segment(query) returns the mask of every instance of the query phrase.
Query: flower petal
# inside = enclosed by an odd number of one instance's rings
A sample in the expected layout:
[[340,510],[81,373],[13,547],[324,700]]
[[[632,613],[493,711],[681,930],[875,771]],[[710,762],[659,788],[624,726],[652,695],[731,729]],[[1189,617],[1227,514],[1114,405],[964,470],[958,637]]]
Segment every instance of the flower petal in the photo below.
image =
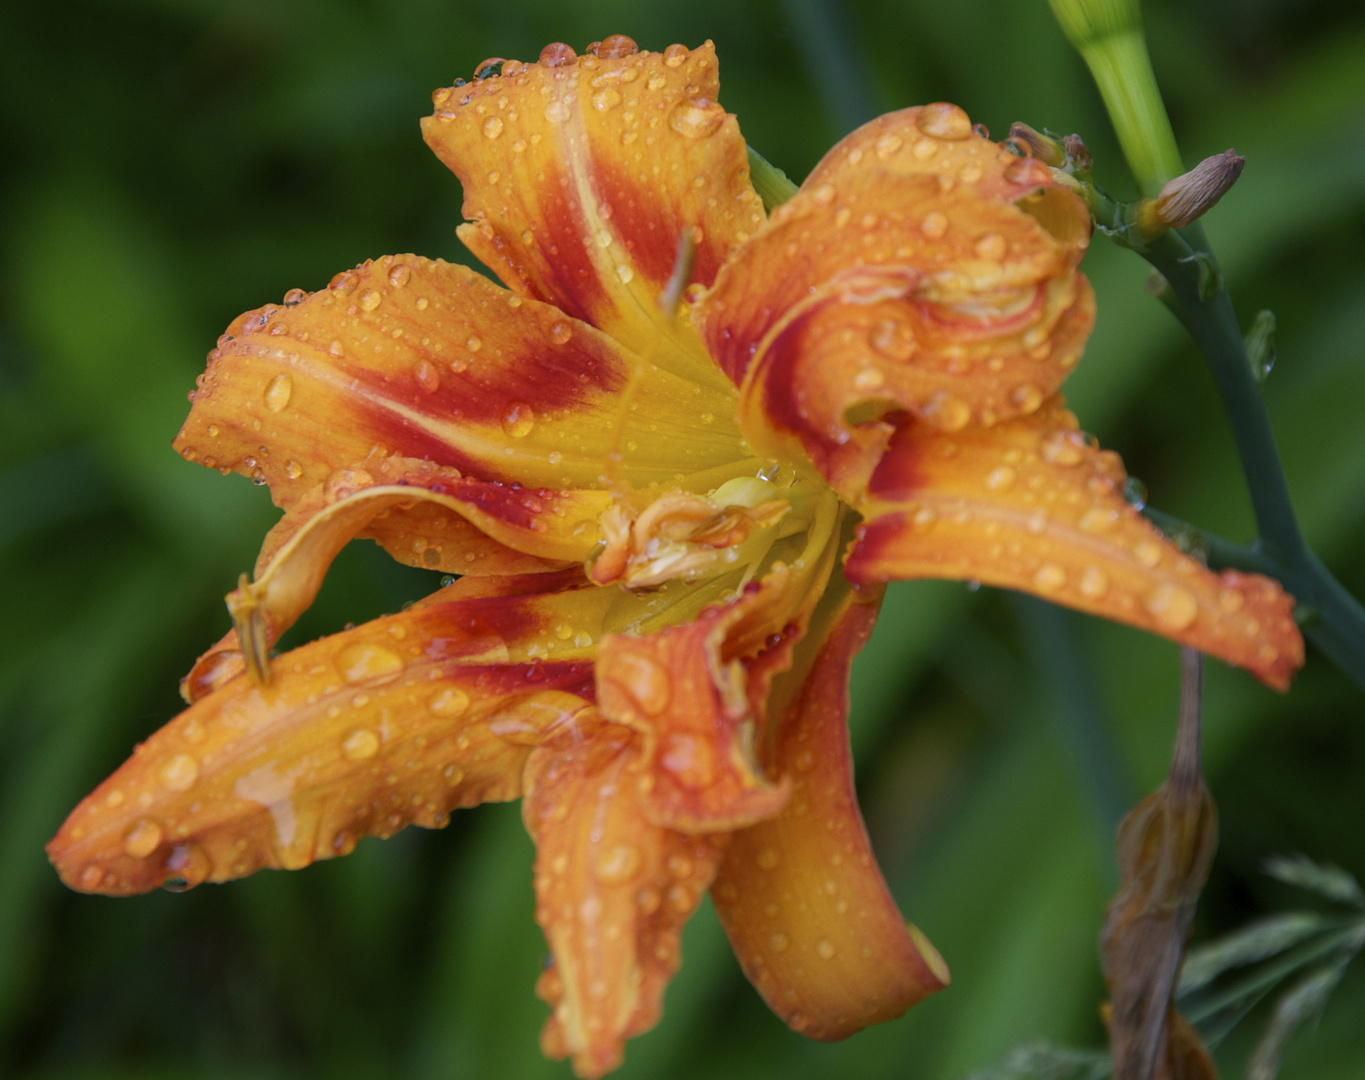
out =
[[1180,551],[1123,498],[1124,472],[1117,455],[1099,450],[1078,431],[1075,419],[1056,397],[1033,415],[986,428],[972,426],[950,436],[913,423],[901,426],[871,481],[863,525],[845,568],[851,581],[867,582],[924,577],[970,579],[1033,593],[1062,604],[1155,632],[1247,669],[1272,687],[1283,689],[1303,661],[1303,641],[1292,617],[1293,600],[1270,578],[1228,571],[1219,576]]
[[542,975],[536,990],[553,1010],[542,1035],[542,1047],[551,1058],[570,1056],[579,1077],[598,1077],[621,1064],[625,1040],[650,1029],[660,1017],[664,989],[680,964],[679,934],[713,878],[725,836],[687,836],[650,823],[638,796],[642,777],[640,736],[623,727],[589,721],[533,752],[527,764],[523,817],[536,845],[537,917],[553,953],[553,965]]
[[662,53],[636,52],[632,41],[618,34],[609,48],[576,59],[567,45],[548,46],[537,64],[506,63],[498,75],[434,93],[435,114],[423,121],[424,139],[464,185],[466,224],[458,232],[469,248],[517,293],[549,302],[568,314],[596,326],[665,369],[720,387],[725,381],[702,351],[685,319],[674,323],[659,307],[658,298],[671,277],[683,235],[690,232],[697,246],[690,281],[709,286],[732,246],[763,225],[763,205],[749,183],[747,150],[735,120],[718,103],[718,66],[711,42],[691,51],[677,44]]
[[770,1006],[791,1028],[816,1039],[839,1040],[873,1023],[894,1018],[950,981],[945,963],[923,934],[903,921],[873,858],[854,792],[847,726],[849,664],[871,631],[878,605],[856,601],[847,590],[806,642],[819,652],[777,731],[773,769],[791,780],[791,799],[781,815],[733,834],[712,891],[718,914],[745,973]]
[[1054,185],[1051,170],[974,134],[966,115],[952,106],[928,106],[885,116],[861,128],[831,150],[795,197],[776,211],[766,228],[736,252],[694,314],[701,336],[724,370],[742,387],[741,426],[757,451],[780,457],[801,449],[846,498],[858,496],[892,429],[881,417],[901,409],[936,427],[954,431],[974,419],[987,424],[1033,411],[1056,390],[1077,360],[1094,321],[1093,294],[1076,269],[1089,240],[1089,216],[1080,198]]
[[564,649],[556,660],[538,660],[530,651],[593,589],[570,590],[564,574],[464,580],[403,612],[303,646],[275,661],[275,676],[265,688],[237,678],[192,706],[137,748],[133,756],[73,811],[47,850],[66,884],[82,891],[128,894],[175,880],[186,886],[240,877],[262,867],[294,868],[350,851],[364,835],[388,836],[410,823],[439,828],[453,808],[518,797],[523,765],[533,746],[575,717],[594,696],[591,651]]
[[733,422],[733,390],[710,390],[660,370],[590,327],[541,302],[510,294],[466,267],[410,256],[391,256],[337,275],[330,287],[310,295],[295,290],[282,306],[270,305],[235,319],[212,354],[175,447],[187,458],[269,483],[275,503],[285,508],[356,463],[391,453],[434,463],[486,481],[511,481],[530,487],[603,487],[610,481],[609,456],[622,481],[644,486],[747,458]]
[[[644,636],[612,635],[604,639],[597,660],[597,684],[603,716],[643,734],[641,807],[651,823],[686,832],[712,832],[737,828],[775,815],[787,801],[788,787],[768,781],[754,756],[761,713],[755,717],[747,691],[745,666],[729,640],[741,622],[759,623],[754,608],[771,608],[782,585],[770,580],[730,604],[707,609],[694,621]],[[768,633],[782,629],[768,625]]]

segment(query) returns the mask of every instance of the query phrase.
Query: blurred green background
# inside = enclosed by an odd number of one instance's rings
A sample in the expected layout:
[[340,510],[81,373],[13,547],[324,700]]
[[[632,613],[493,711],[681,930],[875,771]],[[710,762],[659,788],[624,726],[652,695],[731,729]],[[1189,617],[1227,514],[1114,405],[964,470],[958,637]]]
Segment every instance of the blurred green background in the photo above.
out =
[[[764,0],[647,4],[634,0],[127,0],[18,0],[0,7],[0,826],[0,1073],[33,1077],[568,1077],[567,1065],[541,1061],[535,1042],[544,1009],[531,992],[544,947],[532,919],[531,850],[514,804],[461,813],[444,832],[412,830],[301,872],[119,902],[67,893],[46,864],[41,847],[76,801],[179,707],[175,681],[228,624],[222,601],[274,518],[266,490],[183,463],[169,448],[205,353],[233,316],[369,257],[407,251],[458,259],[459,188],[417,134],[430,94],[490,55],[534,59],[543,43],[627,32],[649,49],[713,38],[721,54],[723,99],[753,145],[799,180],[836,138],[875,111],[951,99],[1002,137],[1013,119],[1085,136],[1113,193],[1132,193],[1090,80],[1040,0]],[[661,1026],[630,1045],[622,1077],[963,1077],[1031,1038],[1100,1046],[1097,932],[1116,879],[1111,836],[1119,814],[1162,778],[1174,728],[1178,673],[1175,647],[1141,634],[983,588],[915,582],[893,588],[878,634],[856,668],[854,730],[864,808],[882,864],[903,908],[948,957],[955,986],[898,1021],[829,1047],[789,1034],[744,982],[708,906],[692,922]],[[1279,364],[1264,387],[1302,520],[1314,547],[1357,596],[1365,595],[1365,16],[1356,0],[1163,0],[1145,5],[1155,63],[1188,164],[1233,145],[1249,159],[1243,178],[1206,221],[1244,323],[1261,307],[1279,316]],[[1201,941],[1296,900],[1257,871],[1264,856],[1298,851],[1365,873],[1365,695],[1314,653],[1287,697],[1212,663],[1205,697],[1209,780],[1222,811],[1222,846],[1195,933]],[[1099,241],[1086,263],[1101,300],[1094,342],[1066,391],[1084,426],[1122,454],[1157,506],[1240,541],[1251,539],[1247,498],[1208,374],[1170,315],[1142,290],[1145,265]],[[361,542],[343,554],[295,641],[396,609],[436,584]],[[1292,1043],[1282,1075],[1327,1080],[1365,1076],[1365,971],[1350,972],[1320,1025]],[[1227,1076],[1238,1076],[1260,1013],[1219,1052]]]

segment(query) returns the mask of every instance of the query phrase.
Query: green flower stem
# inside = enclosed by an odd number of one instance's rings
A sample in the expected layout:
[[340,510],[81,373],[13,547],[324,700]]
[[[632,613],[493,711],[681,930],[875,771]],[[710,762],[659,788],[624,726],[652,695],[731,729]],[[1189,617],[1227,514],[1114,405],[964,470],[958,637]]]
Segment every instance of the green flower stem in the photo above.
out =
[[1137,0],[1050,0],[1055,16],[1075,48],[1080,52],[1097,84],[1126,159],[1144,194],[1154,196],[1164,183],[1184,171],[1176,142],[1150,63]]
[[797,192],[798,188],[782,170],[773,165],[751,147],[748,147],[748,155],[751,183],[763,202],[765,210],[770,213],[778,206],[788,200]]

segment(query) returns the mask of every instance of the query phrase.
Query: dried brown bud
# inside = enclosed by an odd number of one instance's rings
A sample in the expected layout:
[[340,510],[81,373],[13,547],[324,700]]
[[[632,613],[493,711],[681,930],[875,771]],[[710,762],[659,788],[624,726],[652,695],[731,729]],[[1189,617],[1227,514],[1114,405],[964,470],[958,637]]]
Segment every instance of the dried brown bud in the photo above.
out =
[[1066,153],[1061,143],[1022,122],[1015,122],[1010,129],[1008,138],[1026,146],[1033,157],[1051,167],[1062,167],[1066,161]]
[[1088,149],[1079,134],[1073,134],[1065,137],[1063,141],[1064,148],[1074,167],[1083,171],[1089,171],[1093,165],[1093,159]]
[[1193,169],[1167,182],[1155,199],[1139,204],[1139,220],[1148,231],[1158,231],[1163,228],[1183,228],[1210,210],[1233,185],[1241,174],[1246,160],[1230,149],[1224,153],[1207,158]]

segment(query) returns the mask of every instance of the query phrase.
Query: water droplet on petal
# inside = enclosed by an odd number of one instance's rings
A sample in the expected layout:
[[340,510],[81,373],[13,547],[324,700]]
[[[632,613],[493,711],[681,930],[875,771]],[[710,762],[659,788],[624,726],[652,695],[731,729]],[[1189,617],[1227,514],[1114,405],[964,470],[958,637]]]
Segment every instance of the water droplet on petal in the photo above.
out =
[[1011,395],[1012,402],[1026,415],[1036,412],[1041,405],[1044,399],[1043,391],[1035,385],[1030,383],[1025,383],[1015,388]]
[[1146,597],[1144,605],[1149,613],[1154,616],[1161,628],[1172,633],[1188,628],[1195,620],[1198,613],[1198,606],[1195,597],[1182,587],[1169,583],[1162,583],[1154,588]]
[[535,419],[533,411],[526,403],[513,401],[509,406],[502,419],[502,427],[506,434],[513,438],[522,438],[530,434],[535,425]]
[[948,219],[942,212],[932,211],[921,220],[920,228],[924,235],[931,239],[938,239],[944,236],[948,227]]
[[759,852],[756,859],[758,866],[765,871],[769,871],[775,869],[781,860],[777,849],[769,845],[762,848]]
[[79,877],[79,885],[83,890],[92,891],[98,887],[103,877],[103,871],[101,867],[95,864],[90,864],[83,869]]
[[463,690],[457,687],[445,687],[435,692],[428,701],[427,708],[432,714],[443,717],[452,717],[461,715],[468,709],[470,702],[469,695]]
[[836,955],[836,951],[833,945],[827,939],[821,939],[817,944],[816,950],[819,957],[825,960],[830,960]]
[[627,845],[616,845],[598,857],[594,865],[594,875],[606,885],[617,885],[624,884],[635,878],[641,868],[642,860],[640,853],[635,847]]
[[549,332],[550,340],[557,345],[562,345],[567,343],[572,337],[572,330],[569,324],[563,321],[558,321],[551,326]]
[[1066,583],[1067,577],[1066,570],[1054,563],[1047,563],[1040,567],[1033,576],[1033,583],[1038,589],[1050,592],[1059,589]]
[[482,341],[478,336],[472,335],[466,339],[465,346],[473,353],[477,353],[482,348]]
[[490,139],[496,139],[502,132],[504,128],[504,123],[502,119],[496,116],[488,118],[482,126],[483,134]]
[[877,156],[883,160],[888,159],[901,149],[904,140],[894,133],[889,133],[880,137],[875,146]]
[[381,303],[384,295],[377,289],[369,289],[362,294],[359,300],[359,306],[363,311],[370,312],[374,311]]
[[1063,430],[1055,432],[1044,440],[1040,447],[1040,455],[1047,462],[1064,466],[1071,466],[1080,463],[1083,457],[1084,438],[1076,431]]
[[162,841],[163,834],[160,826],[150,820],[144,819],[135,824],[131,830],[125,835],[123,848],[128,855],[137,858],[146,857],[158,848]]
[[404,667],[404,662],[396,653],[384,646],[368,642],[355,642],[345,647],[335,656],[334,663],[347,683],[374,682],[386,682],[398,677]]
[[621,94],[613,88],[607,87],[594,93],[591,98],[592,103],[594,108],[601,112],[607,111],[620,104],[622,100]]
[[941,392],[934,395],[922,409],[924,417],[941,430],[952,432],[960,430],[967,425],[971,417],[970,407],[963,400]]
[[197,886],[207,879],[212,870],[212,861],[203,849],[194,843],[184,843],[173,847],[164,864],[168,876],[162,881],[162,887],[172,892],[182,892]]
[[1006,254],[1007,246],[1005,239],[998,233],[991,232],[986,234],[978,239],[974,246],[975,253],[982,258],[994,261],[998,261]]
[[639,50],[636,42],[627,35],[619,34],[613,34],[603,39],[594,52],[600,59],[613,59],[622,58],[636,54]]
[[1148,568],[1155,568],[1161,560],[1162,550],[1159,544],[1149,540],[1144,540],[1135,545],[1133,552],[1138,561]]
[[696,139],[710,136],[720,128],[726,117],[725,109],[716,101],[703,97],[695,97],[678,102],[669,115],[669,126],[676,132],[686,137]]
[[927,135],[944,140],[956,141],[968,138],[972,133],[972,124],[967,114],[959,107],[953,104],[940,102],[922,106],[916,118],[916,126]]
[[168,790],[182,792],[192,787],[198,778],[199,766],[195,758],[187,754],[178,754],[164,763],[158,773],[158,782]]
[[428,393],[436,391],[440,386],[440,376],[436,367],[424,358],[414,365],[414,376],[419,386]]
[[689,56],[689,49],[685,45],[674,43],[665,48],[663,55],[665,65],[671,68],[675,68],[681,65]]
[[375,756],[380,748],[380,739],[374,731],[366,728],[351,731],[342,742],[342,751],[345,757],[350,760],[364,760]]
[[1007,464],[996,468],[987,475],[985,485],[988,490],[1006,490],[1013,485],[1016,479],[1016,471]]
[[388,279],[393,286],[401,288],[407,285],[411,278],[411,269],[408,263],[397,263],[389,270]]
[[875,324],[869,332],[869,343],[876,351],[889,358],[898,361],[907,361],[915,352],[915,341],[913,333],[909,326],[899,320],[893,319],[884,319]]
[[789,945],[789,941],[786,935],[779,932],[771,935],[769,939],[769,945],[772,951],[779,953],[785,952]]
[[1079,583],[1079,590],[1083,596],[1093,600],[1101,599],[1107,592],[1109,587],[1109,579],[1107,574],[1099,567],[1091,565],[1086,567]]
[[570,109],[567,103],[557,97],[546,104],[543,111],[544,118],[550,123],[563,123],[570,116]]
[[264,391],[264,400],[268,409],[274,412],[282,411],[288,406],[292,393],[293,385],[291,375],[281,373],[273,377],[268,383]]
[[297,480],[303,475],[303,468],[295,461],[292,460],[286,463],[285,472],[288,478],[292,480]]
[[558,67],[571,64],[578,58],[575,50],[570,46],[561,42],[556,42],[545,46],[541,51],[539,57],[539,62],[548,67]]
[[1107,531],[1117,524],[1119,515],[1116,509],[1088,509],[1081,517],[1078,524],[1080,529],[1084,531],[1094,533]]

